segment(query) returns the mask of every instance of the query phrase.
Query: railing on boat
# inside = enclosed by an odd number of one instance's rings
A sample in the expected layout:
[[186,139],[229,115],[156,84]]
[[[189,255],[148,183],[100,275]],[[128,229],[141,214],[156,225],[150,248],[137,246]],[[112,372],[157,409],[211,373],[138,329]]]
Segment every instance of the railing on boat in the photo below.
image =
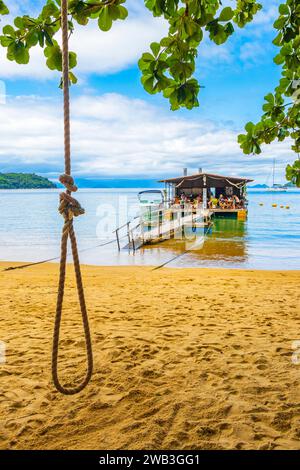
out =
[[209,217],[208,211],[203,210],[202,206],[195,207],[191,204],[187,204],[183,207],[179,205],[166,206],[154,209],[150,206],[141,207],[141,211],[140,215],[118,227],[114,232],[116,235],[118,250],[121,251],[120,238],[120,231],[126,228],[126,237],[128,241],[127,247],[134,251],[145,244],[157,242],[171,238],[177,231],[181,231],[188,227],[194,229],[205,226]]

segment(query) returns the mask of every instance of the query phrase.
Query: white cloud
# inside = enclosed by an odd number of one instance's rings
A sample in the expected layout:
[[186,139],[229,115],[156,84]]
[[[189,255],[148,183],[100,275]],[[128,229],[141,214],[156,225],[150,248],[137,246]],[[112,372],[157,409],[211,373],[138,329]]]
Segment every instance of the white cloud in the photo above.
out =
[[266,59],[265,58],[266,56],[270,57],[271,48],[270,48],[268,44],[264,46],[261,42],[257,41],[249,41],[242,45],[240,51],[240,59],[244,62],[248,64],[250,63],[254,63],[256,64],[261,62]]
[[[212,122],[180,117],[175,114],[150,105],[142,100],[133,99],[117,94],[107,94],[100,96],[84,96],[74,99],[72,105],[72,133],[73,173],[82,176],[92,176],[141,177],[148,178],[181,173],[182,166],[187,166],[192,170],[201,167],[209,171],[250,176],[265,175],[269,173],[271,162],[270,158],[276,156],[278,167],[283,169],[286,162],[293,158],[288,142],[266,147],[262,157],[249,157],[242,154],[236,141],[237,132],[232,129],[218,126]],[[0,151],[0,171],[27,170],[56,175],[62,171],[63,162],[62,149],[63,135],[60,103],[36,98],[20,97],[9,102],[0,108],[5,116],[0,123],[1,146]]]
[[[111,30],[105,33],[100,31],[95,20],[84,26],[77,25],[74,33],[70,40],[70,49],[75,51],[78,55],[78,66],[75,73],[81,78],[91,73],[102,74],[118,72],[136,64],[142,53],[149,48],[150,43],[163,37],[167,30],[165,21],[160,18],[154,18],[144,6],[134,0],[129,0],[127,5],[130,9],[128,18],[124,21],[116,21]],[[19,65],[14,62],[9,62],[6,57],[6,50],[0,47],[0,78],[12,78],[57,79],[57,74],[49,70],[45,64],[45,58],[41,49],[37,46],[31,50],[31,60],[29,65]],[[32,11],[32,7],[27,9],[23,7],[21,11],[14,6],[12,10],[12,15],[2,21],[11,24],[14,16],[25,12]]]
[[278,9],[280,2],[277,0],[265,0],[259,3],[261,3],[263,7],[263,8],[258,12],[253,21],[253,26],[260,25],[272,25],[278,15],[279,15],[278,10]]
[[[242,154],[236,141],[238,131],[234,132],[230,127],[222,128],[211,122],[201,122],[190,116],[185,119],[172,112],[168,113],[141,100],[135,100],[116,94],[97,96],[87,94],[72,101],[72,118],[74,172],[81,175],[110,176],[159,176],[178,173],[183,165],[196,169],[200,166],[211,171],[250,176],[264,175],[269,172],[271,157],[275,156],[282,172],[286,162],[293,159],[288,142],[265,147],[263,155],[258,157],[247,157]],[[6,106],[0,106],[1,119],[0,126],[1,143],[0,154],[0,171],[18,169],[57,174],[62,170],[62,126],[61,103],[33,97],[22,97],[11,100]],[[109,33],[100,32],[94,22],[87,27],[79,27],[71,40],[71,48],[77,51],[79,64],[76,73],[82,79],[91,74],[107,74],[126,69],[136,63],[140,55],[152,41],[160,39],[167,28],[161,19],[152,17],[140,0],[126,0],[130,7],[130,14],[126,22],[116,22]],[[199,69],[201,76],[218,63],[218,74],[221,64],[230,64],[230,70],[238,66],[236,59],[240,54],[242,63],[251,63],[264,58],[264,53],[269,55],[270,51],[265,45],[272,35],[272,22],[276,14],[278,4],[277,0],[264,0],[264,11],[258,14],[253,24],[241,30],[236,27],[236,32],[225,45],[215,46],[206,37],[199,51]],[[0,47],[0,78],[58,79],[56,74],[48,70],[41,50],[37,48],[32,54],[30,65],[20,66],[6,60],[4,50]],[[39,8],[44,0],[33,2],[28,0],[17,5],[14,1],[9,2],[13,8],[12,15],[23,14],[30,8]]]
[[101,32],[95,23],[91,23],[90,27],[80,27],[73,36],[70,41],[70,48],[78,53],[78,72],[81,74],[94,73],[101,74],[110,72],[116,72],[127,68],[131,65],[136,64],[142,53],[149,49],[149,45],[154,41],[159,41],[165,33],[166,29],[164,22],[160,19],[154,18],[148,16],[136,18],[129,18],[125,21],[120,21],[115,23],[110,31],[106,33]]
[[[99,30],[96,21],[91,21],[88,26],[82,26],[76,25],[75,33],[70,40],[70,48],[78,53],[78,66],[75,72],[81,80],[90,74],[105,74],[118,72],[136,64],[138,59],[143,51],[148,50],[151,41],[159,40],[164,36],[167,30],[167,23],[161,18],[154,18],[140,0],[127,0],[126,4],[129,10],[129,17],[124,21],[115,22],[111,31],[104,33]],[[278,5],[276,0],[264,0],[263,4],[264,8],[256,16],[253,22],[242,29],[235,27],[236,31],[233,37],[229,38],[228,42],[221,46],[216,46],[206,37],[199,49],[199,66],[203,72],[203,67],[208,70],[215,65],[233,63],[239,49],[239,42],[243,37],[252,41],[254,37],[262,38],[272,30],[272,23],[277,13]],[[43,80],[48,79],[57,79],[58,74],[47,69],[42,50],[37,47],[31,50],[31,60],[29,65],[19,65],[6,59],[5,49],[0,48],[0,78],[27,78]],[[43,1],[32,2],[27,0],[18,5],[13,1],[8,1],[12,14],[7,18],[3,17],[3,22],[12,22],[14,15],[29,13],[36,14],[41,8]],[[248,55],[242,54],[240,60],[247,61]],[[232,4],[231,0],[222,5]],[[269,48],[264,54],[270,54]]]

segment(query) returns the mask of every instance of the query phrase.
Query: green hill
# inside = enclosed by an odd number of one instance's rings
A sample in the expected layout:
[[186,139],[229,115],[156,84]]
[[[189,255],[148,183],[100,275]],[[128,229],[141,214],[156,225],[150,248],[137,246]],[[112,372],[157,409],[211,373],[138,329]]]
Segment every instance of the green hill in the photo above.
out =
[[39,176],[35,174],[11,173],[0,173],[0,189],[39,189],[52,188],[56,188],[56,185],[50,181],[46,178]]

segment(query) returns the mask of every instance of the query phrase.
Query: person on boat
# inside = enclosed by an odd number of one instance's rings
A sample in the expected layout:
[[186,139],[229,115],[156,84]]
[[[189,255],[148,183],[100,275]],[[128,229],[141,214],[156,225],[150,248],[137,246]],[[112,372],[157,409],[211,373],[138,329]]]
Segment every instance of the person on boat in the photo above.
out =
[[211,196],[210,200],[208,204],[209,208],[216,208],[218,204],[218,200],[215,196]]
[[235,195],[234,194],[232,203],[233,209],[239,208],[241,204],[241,202],[237,195]]
[[226,205],[229,210],[234,209],[234,199],[232,197],[228,197],[227,200],[227,201]]
[[220,194],[218,204],[221,209],[224,209],[226,205],[226,201],[223,195],[224,194]]
[[196,197],[196,201],[195,199],[197,206],[198,206],[202,204],[203,203],[203,199],[201,194],[200,194]]
[[193,210],[197,210],[198,206],[200,205],[199,200],[199,196],[196,196],[195,198],[195,195],[191,201],[192,207]]
[[184,208],[185,203],[186,205],[187,199],[187,198],[184,192],[182,192],[181,195],[180,200],[180,204],[181,208]]

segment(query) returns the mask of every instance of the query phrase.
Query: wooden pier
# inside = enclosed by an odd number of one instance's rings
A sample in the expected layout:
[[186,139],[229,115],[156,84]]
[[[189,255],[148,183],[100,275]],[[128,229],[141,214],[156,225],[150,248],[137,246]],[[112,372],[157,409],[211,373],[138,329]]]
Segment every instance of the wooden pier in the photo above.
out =
[[145,217],[145,213],[140,215],[140,217],[124,224],[115,230],[119,252],[121,248],[120,239],[120,230],[126,230],[126,236],[121,236],[128,241],[123,249],[131,249],[134,251],[147,244],[156,244],[172,238],[182,238],[186,229],[199,230],[203,229],[203,234],[205,229],[211,224],[210,215],[211,214],[201,208],[197,209],[188,208],[171,207],[163,209],[148,212]]
[[[205,224],[203,220],[202,212],[196,211],[185,214],[182,209],[172,209],[172,208],[165,211],[159,211],[158,220],[153,225],[146,222],[142,222],[142,234],[143,244],[156,243],[174,237],[177,231],[181,233],[186,228],[204,228]],[[165,215],[167,215],[167,221]]]

